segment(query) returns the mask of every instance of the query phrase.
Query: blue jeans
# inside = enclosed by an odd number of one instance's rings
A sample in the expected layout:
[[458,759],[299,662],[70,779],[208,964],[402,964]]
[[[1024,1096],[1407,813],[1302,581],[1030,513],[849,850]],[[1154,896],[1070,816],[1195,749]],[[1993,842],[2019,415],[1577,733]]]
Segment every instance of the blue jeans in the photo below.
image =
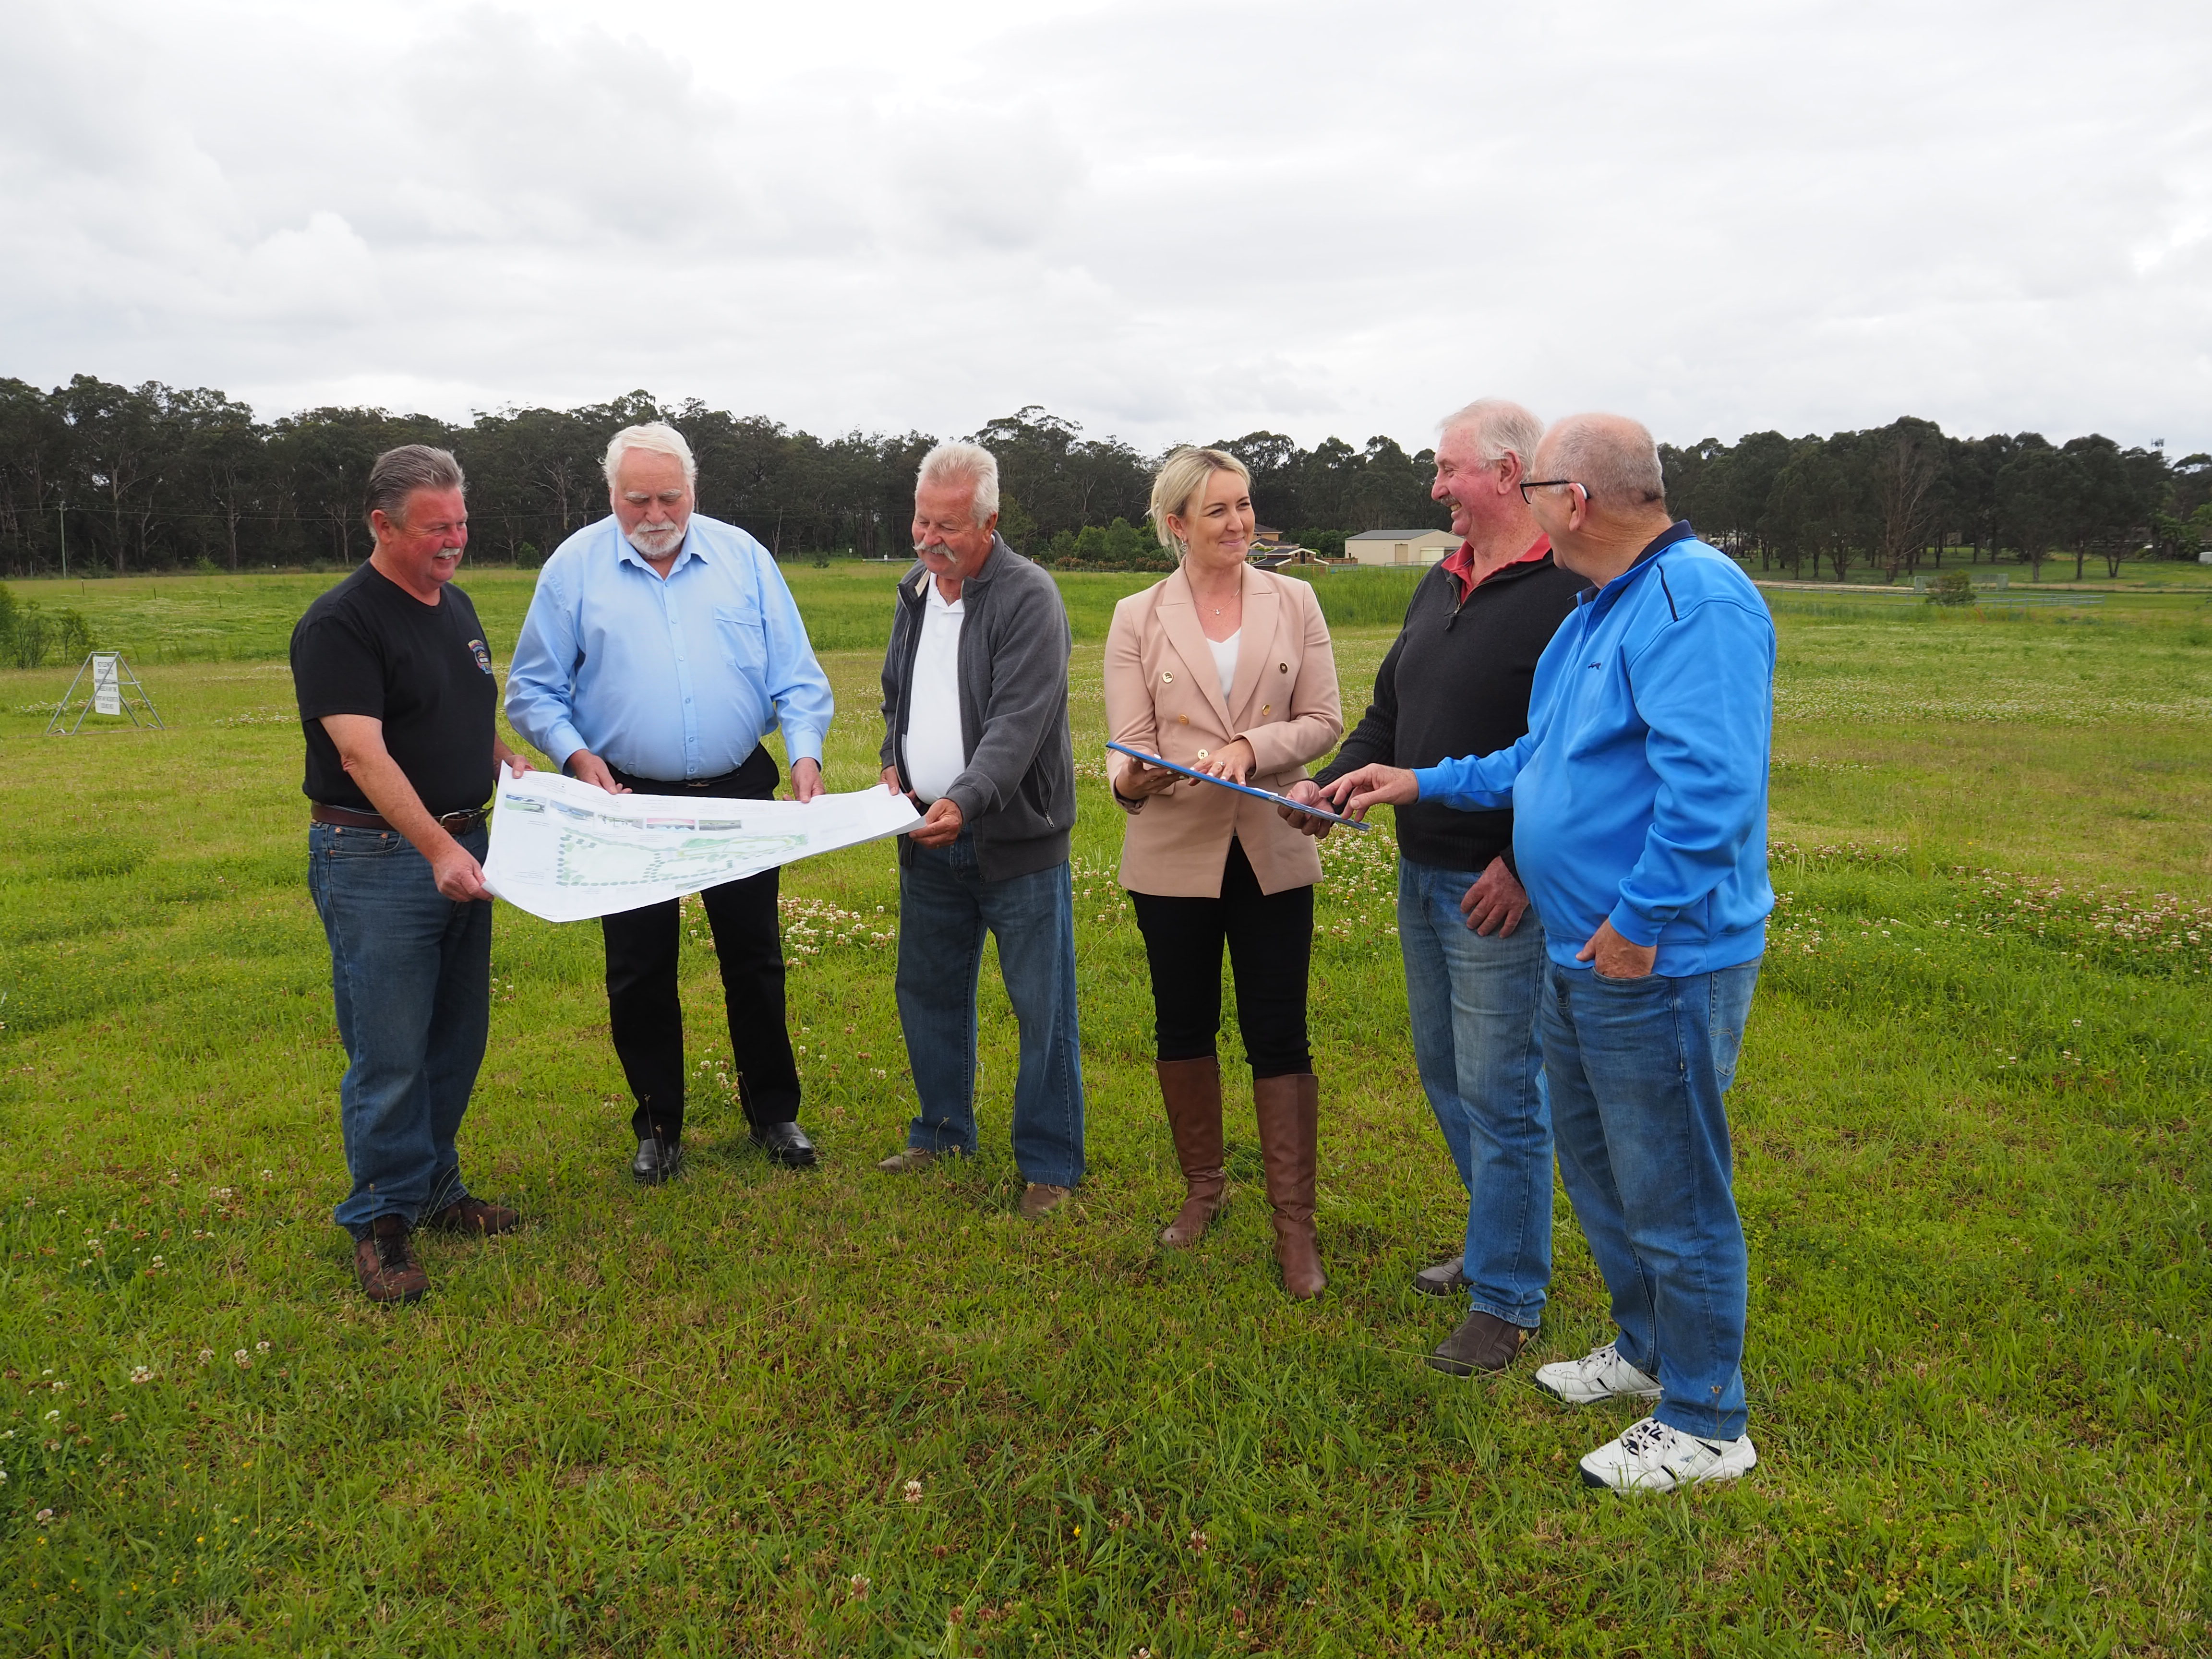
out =
[[977,1030],[976,993],[987,930],[997,941],[1001,975],[1020,1028],[1019,1062],[1013,1097],[1012,1145],[1018,1167],[1028,1182],[1073,1187],[1084,1172],[1083,1116],[1071,873],[1068,864],[995,882],[981,878],[969,831],[940,849],[915,846],[901,868],[896,999],[921,1109],[909,1127],[908,1146],[973,1154],[978,1147],[974,1103]]
[[1443,869],[1401,860],[1397,911],[1414,1052],[1420,1079],[1469,1198],[1462,1269],[1470,1284],[1470,1308],[1528,1328],[1540,1324],[1550,1275],[1553,1196],[1551,1120],[1536,1026],[1546,963],[1544,929],[1533,906],[1510,936],[1480,935],[1467,927],[1459,902],[1480,872]]
[[[454,902],[438,893],[428,861],[396,832],[314,824],[310,827],[309,886],[331,949],[337,1024],[349,1063],[340,1085],[342,1134],[353,1185],[333,1218],[358,1237],[381,1215],[397,1213],[410,1225],[465,1196],[454,1143],[488,1041],[492,903]],[[488,847],[488,833],[480,828],[459,843],[481,860]]]
[[1757,960],[1705,975],[1608,981],[1590,970],[1547,967],[1541,1032],[1562,1179],[1610,1296],[1620,1356],[1662,1384],[1657,1417],[1676,1430],[1708,1439],[1730,1440],[1744,1433],[1747,1414],[1741,1367],[1747,1289],[1746,1244],[1732,1193],[1732,1156],[1723,1097],[1733,1078],[1759,966]]

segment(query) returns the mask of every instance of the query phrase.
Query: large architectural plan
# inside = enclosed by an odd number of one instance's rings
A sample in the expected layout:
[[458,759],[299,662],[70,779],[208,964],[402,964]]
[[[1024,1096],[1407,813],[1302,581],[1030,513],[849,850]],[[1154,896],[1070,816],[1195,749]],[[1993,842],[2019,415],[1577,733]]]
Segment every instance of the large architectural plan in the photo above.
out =
[[809,803],[645,794],[614,795],[557,773],[533,771],[514,778],[502,768],[484,870],[486,884],[501,898],[548,921],[568,921],[612,914],[680,896],[811,855],[903,832],[921,821],[910,801],[884,788],[818,797]]

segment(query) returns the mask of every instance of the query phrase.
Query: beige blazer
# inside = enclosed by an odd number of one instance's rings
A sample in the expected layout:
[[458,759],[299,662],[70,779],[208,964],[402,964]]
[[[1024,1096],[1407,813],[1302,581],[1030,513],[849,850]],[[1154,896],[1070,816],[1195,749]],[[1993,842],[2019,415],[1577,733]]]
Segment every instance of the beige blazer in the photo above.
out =
[[[1311,584],[1248,567],[1242,573],[1242,627],[1233,686],[1224,700],[1188,580],[1181,571],[1116,605],[1105,649],[1104,691],[1111,739],[1188,766],[1200,765],[1234,738],[1247,738],[1257,759],[1250,783],[1279,793],[1305,777],[1304,763],[1329,751],[1344,730],[1330,638]],[[1218,896],[1231,836],[1240,842],[1263,892],[1270,894],[1318,882],[1322,868],[1314,841],[1286,825],[1269,803],[1212,785],[1183,779],[1167,792],[1123,807],[1128,815],[1119,880],[1127,890],[1162,896]],[[1109,750],[1109,778],[1116,785],[1134,762]]]

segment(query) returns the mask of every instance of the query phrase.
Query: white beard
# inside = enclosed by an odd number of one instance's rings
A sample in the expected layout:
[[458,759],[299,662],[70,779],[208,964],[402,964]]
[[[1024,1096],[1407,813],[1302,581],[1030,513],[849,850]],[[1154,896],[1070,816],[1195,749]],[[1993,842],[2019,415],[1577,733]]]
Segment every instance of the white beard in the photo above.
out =
[[650,560],[671,556],[681,547],[688,526],[668,526],[654,528],[641,526],[638,530],[627,533],[626,539],[634,549]]

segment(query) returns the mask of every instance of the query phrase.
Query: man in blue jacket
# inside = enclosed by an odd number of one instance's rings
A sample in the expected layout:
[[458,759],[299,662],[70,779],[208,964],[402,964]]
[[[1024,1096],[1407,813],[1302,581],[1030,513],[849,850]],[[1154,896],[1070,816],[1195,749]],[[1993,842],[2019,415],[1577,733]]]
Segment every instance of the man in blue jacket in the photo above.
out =
[[1374,765],[1335,781],[1328,793],[1353,810],[1430,800],[1463,809],[1512,806],[1516,866],[1546,924],[1548,958],[1540,1026],[1561,1174],[1610,1295],[1617,1336],[1583,1358],[1540,1367],[1537,1382],[1571,1404],[1628,1396],[1657,1399],[1654,1414],[1580,1461],[1586,1482],[1620,1489],[1660,1490],[1740,1475],[1754,1465],[1741,1374],[1747,1290],[1746,1246],[1735,1203],[1724,1092],[1732,1080],[1773,900],[1765,869],[1774,635],[1763,599],[1732,562],[1668,514],[1656,447],[1639,423],[1592,414],[1560,422],[1546,434],[1524,491],[1561,564],[1595,584],[1539,659],[1528,734],[1508,749],[1413,771]]

